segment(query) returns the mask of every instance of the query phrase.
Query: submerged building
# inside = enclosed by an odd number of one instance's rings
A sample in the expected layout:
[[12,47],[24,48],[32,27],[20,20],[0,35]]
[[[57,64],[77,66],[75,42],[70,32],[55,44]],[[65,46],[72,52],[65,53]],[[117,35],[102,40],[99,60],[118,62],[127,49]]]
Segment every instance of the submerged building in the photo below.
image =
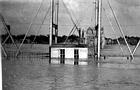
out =
[[50,56],[51,61],[50,61],[51,63],[64,64],[76,64],[74,65],[79,64],[86,64],[84,65],[88,64],[88,49],[86,45],[84,44],[78,45],[70,44],[72,45],[68,44],[63,44],[59,45],[59,44],[57,45],[53,45],[50,47],[50,51],[51,57]]
[[[82,65],[86,65],[90,62],[88,57],[92,56],[94,57],[96,53],[97,55],[97,49],[96,51],[97,47],[97,30],[94,28],[89,27],[86,31],[86,37],[80,37],[82,35],[79,35],[79,41],[78,43],[72,44],[52,44],[52,46],[50,46],[50,63],[63,64],[71,64],[78,65],[76,64]],[[105,43],[105,40],[103,28],[101,30],[101,48],[103,48]]]
[[[104,31],[102,27],[101,26],[101,1],[99,0],[97,2],[98,8],[95,10],[98,11],[96,17],[97,21],[96,22],[95,28],[89,27],[86,32],[86,37],[84,37],[84,33],[81,34],[81,30],[78,30],[77,26],[75,24],[73,25],[77,27],[76,28],[79,34],[79,42],[76,44],[57,44],[58,27],[58,12],[57,10],[55,16],[54,14],[55,10],[53,9],[54,7],[54,1],[52,0],[52,15],[50,29],[50,47],[49,51],[50,55],[50,59],[49,61],[50,63],[65,64],[72,64],[79,65],[77,64],[86,65],[90,62],[88,58],[89,58],[88,56],[90,55],[94,57],[98,56],[97,57],[99,61],[100,55],[100,49],[103,48],[103,47],[105,43],[104,35]],[[56,36],[54,45],[52,42],[52,35],[54,34]],[[56,23],[54,19],[55,17],[56,21]],[[58,2],[57,5],[58,7]],[[55,23],[55,28],[54,26]]]

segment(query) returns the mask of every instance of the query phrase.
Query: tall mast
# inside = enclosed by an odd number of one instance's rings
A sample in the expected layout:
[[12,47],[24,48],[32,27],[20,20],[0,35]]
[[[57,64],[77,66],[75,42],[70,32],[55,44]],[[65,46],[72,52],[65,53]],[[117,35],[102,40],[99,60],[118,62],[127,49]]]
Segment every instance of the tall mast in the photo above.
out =
[[99,1],[95,0],[95,27],[97,25],[98,21],[98,2]]
[[56,17],[55,15],[56,19],[55,30],[55,44],[57,44],[58,40],[58,22],[59,14],[58,16],[59,12],[59,0],[57,0],[56,7],[56,13],[55,11],[56,15]]
[[97,53],[98,51],[97,55],[98,61],[100,58],[100,48],[101,50],[100,46],[101,48],[100,42],[101,44],[101,12],[102,6],[101,8],[102,4],[102,0],[98,0],[99,3],[98,4],[99,9],[98,16],[98,46]]
[[52,46],[52,41],[53,29],[53,10],[54,4],[54,0],[51,0],[51,4],[50,2],[51,6],[51,13],[50,17],[51,15],[50,22],[50,32],[49,45]]

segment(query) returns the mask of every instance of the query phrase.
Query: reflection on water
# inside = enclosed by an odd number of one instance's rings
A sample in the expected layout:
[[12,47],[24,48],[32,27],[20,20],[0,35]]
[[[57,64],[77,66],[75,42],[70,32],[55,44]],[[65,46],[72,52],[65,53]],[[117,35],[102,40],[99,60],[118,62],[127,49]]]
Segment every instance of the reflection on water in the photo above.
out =
[[96,64],[94,63],[86,66],[70,65],[62,65],[50,64],[48,63],[48,59],[32,58],[28,59],[24,58],[10,58],[9,60],[5,59],[3,59],[3,89],[6,90],[138,90],[140,87],[140,68],[138,64],[136,65],[132,63],[105,63]]

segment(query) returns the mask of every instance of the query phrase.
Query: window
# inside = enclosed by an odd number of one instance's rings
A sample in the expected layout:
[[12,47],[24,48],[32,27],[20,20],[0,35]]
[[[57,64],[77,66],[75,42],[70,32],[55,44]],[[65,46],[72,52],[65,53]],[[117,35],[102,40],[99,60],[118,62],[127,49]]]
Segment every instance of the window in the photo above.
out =
[[65,49],[60,49],[60,58],[65,58]]
[[74,49],[74,59],[79,59],[79,50],[78,49]]
[[60,63],[64,64],[65,62],[65,49],[60,49]]
[[79,57],[79,50],[78,49],[74,49],[74,65],[78,65]]

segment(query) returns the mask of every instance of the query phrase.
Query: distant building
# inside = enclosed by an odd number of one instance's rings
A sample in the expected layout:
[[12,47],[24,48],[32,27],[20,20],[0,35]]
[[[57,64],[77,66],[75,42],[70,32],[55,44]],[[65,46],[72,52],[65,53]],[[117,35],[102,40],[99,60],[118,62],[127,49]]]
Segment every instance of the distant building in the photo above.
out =
[[[87,30],[86,35],[87,33],[86,43],[89,47],[93,47],[97,46],[97,39],[98,39],[97,35],[96,26],[95,28],[91,27],[90,26]],[[105,29],[101,28],[101,48],[103,48],[106,42],[105,39],[104,30]]]

